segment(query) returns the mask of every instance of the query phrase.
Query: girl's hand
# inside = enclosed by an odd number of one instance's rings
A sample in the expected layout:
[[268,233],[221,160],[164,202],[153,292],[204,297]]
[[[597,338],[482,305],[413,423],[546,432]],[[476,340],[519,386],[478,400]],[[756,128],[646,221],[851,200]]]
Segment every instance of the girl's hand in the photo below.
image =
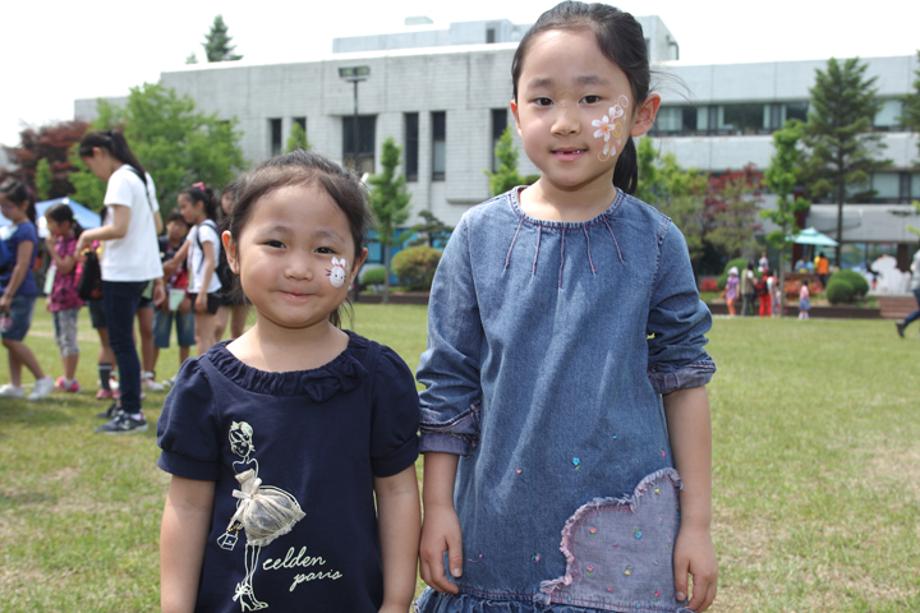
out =
[[0,299],[0,312],[5,312],[3,313],[9,312],[12,300],[12,298],[4,294]]
[[709,529],[703,528],[681,527],[676,540],[674,555],[675,588],[677,601],[683,601],[689,593],[688,574],[693,576],[693,592],[687,607],[698,613],[704,611],[711,605],[716,595],[717,581],[717,563]]
[[207,294],[203,292],[199,292],[196,298],[195,303],[195,311],[199,313],[205,313],[207,310]]
[[423,580],[433,588],[439,591],[454,594],[459,593],[459,588],[449,580],[444,571],[444,552],[448,553],[450,573],[455,578],[462,576],[463,557],[461,532],[458,518],[452,505],[433,505],[427,504],[425,508],[420,547],[420,573]]
[[153,295],[152,298],[154,306],[164,306],[168,308],[168,304],[166,301],[166,297],[167,297],[164,285],[160,280],[154,283]]
[[409,610],[411,605],[409,606],[393,605],[385,603],[380,608],[378,613],[407,613]]

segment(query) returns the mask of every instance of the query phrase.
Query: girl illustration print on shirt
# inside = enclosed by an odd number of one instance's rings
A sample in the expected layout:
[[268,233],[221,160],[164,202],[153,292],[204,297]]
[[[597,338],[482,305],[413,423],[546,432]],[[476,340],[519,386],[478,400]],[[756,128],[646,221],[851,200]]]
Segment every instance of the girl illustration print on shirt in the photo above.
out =
[[262,485],[262,481],[259,477],[259,463],[254,457],[253,428],[246,422],[232,422],[228,435],[232,452],[241,459],[232,463],[241,489],[233,490],[233,496],[238,499],[236,511],[230,520],[227,529],[217,540],[221,548],[231,551],[235,548],[238,531],[244,530],[246,538],[245,563],[246,572],[242,581],[237,585],[233,600],[239,600],[243,611],[257,610],[269,607],[268,603],[258,600],[253,592],[253,576],[257,568],[261,547],[290,532],[294,525],[304,517],[301,507],[292,495],[276,487]]

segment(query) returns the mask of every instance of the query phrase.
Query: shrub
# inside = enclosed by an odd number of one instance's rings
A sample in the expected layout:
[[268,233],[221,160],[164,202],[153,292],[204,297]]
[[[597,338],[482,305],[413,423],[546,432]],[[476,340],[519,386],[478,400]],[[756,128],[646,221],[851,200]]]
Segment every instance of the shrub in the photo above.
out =
[[366,287],[376,285],[383,285],[385,282],[386,270],[382,265],[374,264],[366,265],[359,275],[359,282],[362,287]]
[[427,246],[416,246],[402,250],[394,256],[391,265],[393,271],[399,279],[399,283],[411,291],[426,291],[430,289],[433,277],[441,256],[441,251]]
[[722,273],[718,279],[718,288],[720,291],[724,289],[726,284],[729,270],[733,267],[737,267],[739,272],[739,277],[748,265],[748,259],[744,258],[736,258],[729,261],[726,265]]
[[848,280],[839,278],[835,279],[831,278],[825,290],[825,294],[828,300],[832,304],[851,303],[855,300],[857,295],[855,290]]
[[861,298],[865,297],[869,290],[869,285],[864,276],[854,270],[844,269],[833,273],[829,279],[828,284],[833,283],[834,280],[841,280],[846,282],[852,287],[854,294],[854,298]]

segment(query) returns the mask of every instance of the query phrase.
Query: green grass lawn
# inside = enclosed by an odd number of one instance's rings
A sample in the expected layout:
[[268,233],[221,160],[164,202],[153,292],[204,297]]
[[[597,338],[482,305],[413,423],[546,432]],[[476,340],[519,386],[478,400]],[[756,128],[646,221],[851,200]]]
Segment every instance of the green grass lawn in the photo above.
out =
[[[713,611],[903,611],[920,609],[920,364],[920,342],[915,331],[902,341],[889,321],[716,319],[709,347],[720,368],[710,387],[714,433],[714,537],[720,560],[720,593]],[[59,394],[38,403],[0,398],[0,611],[153,611],[158,607],[158,527],[167,476],[156,468],[155,423],[164,394],[149,394],[144,408],[151,427],[145,435],[120,437],[95,436],[91,430],[100,422],[92,416],[105,405],[93,400],[97,341],[83,312],[80,341],[84,351],[79,376],[87,390],[75,396]],[[414,306],[358,305],[353,326],[362,334],[391,345],[414,367],[425,342],[425,309]],[[29,342],[50,374],[61,374],[49,316],[40,303]],[[176,350],[162,355],[159,374],[163,379],[178,367]],[[4,362],[0,383],[9,381]]]

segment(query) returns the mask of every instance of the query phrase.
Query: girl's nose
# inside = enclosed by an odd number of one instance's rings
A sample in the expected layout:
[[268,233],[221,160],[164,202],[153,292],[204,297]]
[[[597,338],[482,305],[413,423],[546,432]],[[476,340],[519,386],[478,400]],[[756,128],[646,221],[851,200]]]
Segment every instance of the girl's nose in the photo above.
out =
[[310,281],[314,278],[314,274],[309,257],[293,255],[288,258],[285,269],[285,275],[289,278],[293,279]]
[[562,135],[576,134],[580,131],[581,127],[580,117],[575,109],[568,108],[567,106],[560,106],[554,118],[551,128],[553,134]]

